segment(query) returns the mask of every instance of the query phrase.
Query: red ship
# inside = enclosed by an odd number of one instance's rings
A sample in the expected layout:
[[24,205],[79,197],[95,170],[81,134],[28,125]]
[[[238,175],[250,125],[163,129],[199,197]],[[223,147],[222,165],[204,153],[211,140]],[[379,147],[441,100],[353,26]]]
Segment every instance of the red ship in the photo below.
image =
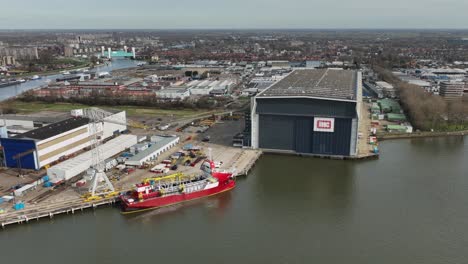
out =
[[134,190],[120,196],[122,203],[122,210],[124,214],[154,209],[206,197],[214,195],[231,190],[235,187],[235,182],[232,176],[232,172],[216,170],[214,162],[210,160],[205,160],[201,166],[202,173],[194,176],[189,176],[179,173],[167,176],[146,179],[141,183],[136,185]]

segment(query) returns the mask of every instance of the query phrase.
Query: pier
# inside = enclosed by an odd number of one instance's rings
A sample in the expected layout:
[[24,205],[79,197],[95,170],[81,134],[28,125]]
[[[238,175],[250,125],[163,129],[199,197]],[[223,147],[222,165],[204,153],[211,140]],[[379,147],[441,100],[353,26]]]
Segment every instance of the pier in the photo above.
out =
[[82,211],[86,209],[94,209],[100,206],[105,205],[112,205],[117,202],[117,198],[115,197],[113,198],[106,198],[98,201],[90,202],[85,202],[81,199],[64,201],[62,202],[53,203],[29,207],[25,209],[6,213],[0,216],[0,223],[2,228],[4,228],[8,225],[17,224],[29,223],[31,221],[36,220],[37,221],[42,218],[48,218],[52,219],[54,216],[62,214],[73,214],[77,211]]

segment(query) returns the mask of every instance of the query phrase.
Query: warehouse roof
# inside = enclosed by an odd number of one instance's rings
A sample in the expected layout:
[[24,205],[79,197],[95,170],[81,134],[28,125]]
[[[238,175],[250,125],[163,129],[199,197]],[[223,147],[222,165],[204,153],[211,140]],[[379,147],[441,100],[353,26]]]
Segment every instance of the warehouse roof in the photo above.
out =
[[156,152],[177,138],[177,137],[170,136],[172,137],[164,137],[160,136],[157,142],[153,142],[155,143],[150,147],[129,158],[126,162],[133,161],[139,161]]
[[63,133],[76,128],[80,127],[89,123],[89,119],[81,117],[73,117],[75,118],[70,118],[56,123],[32,130],[22,134],[12,137],[15,138],[27,138],[39,140],[43,140]]
[[349,70],[321,69],[305,69],[301,70],[296,70],[292,72],[287,76],[267,89],[258,96],[260,97],[283,96],[305,96],[326,98],[348,100],[356,100],[357,94],[357,72]]
[[[60,177],[65,177],[65,181],[85,171],[93,165],[93,151],[87,151],[73,158],[67,160],[58,164],[47,169],[47,174],[52,177],[51,181],[58,180],[64,180]],[[99,146],[100,157],[105,160],[115,155],[129,147],[137,142],[137,136],[133,135],[121,135]]]

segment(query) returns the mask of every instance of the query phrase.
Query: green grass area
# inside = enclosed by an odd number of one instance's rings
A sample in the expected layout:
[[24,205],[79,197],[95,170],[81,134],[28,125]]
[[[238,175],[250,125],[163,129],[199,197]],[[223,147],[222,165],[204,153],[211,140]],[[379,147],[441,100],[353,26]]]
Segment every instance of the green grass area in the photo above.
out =
[[[190,109],[172,110],[144,107],[134,106],[117,106],[113,107],[105,106],[95,106],[104,109],[114,109],[123,110],[127,111],[127,115],[130,117],[135,116],[172,116],[176,118],[183,118],[197,115],[209,112],[205,110],[194,110]],[[9,106],[17,111],[18,113],[23,114],[38,113],[36,112],[44,111],[67,112],[73,109],[86,108],[90,106],[80,104],[64,103],[56,103],[34,102],[26,102],[15,100],[8,103]]]

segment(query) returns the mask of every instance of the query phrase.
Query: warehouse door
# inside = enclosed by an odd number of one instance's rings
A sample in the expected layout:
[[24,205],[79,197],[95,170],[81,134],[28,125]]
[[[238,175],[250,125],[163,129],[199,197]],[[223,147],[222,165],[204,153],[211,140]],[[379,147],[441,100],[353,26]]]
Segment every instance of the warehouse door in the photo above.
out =
[[334,132],[320,132],[314,131],[313,133],[312,152],[315,154],[338,155],[342,155],[346,156],[350,154],[350,143],[351,127],[352,119],[342,119],[336,118],[334,125]]
[[299,117],[295,119],[295,151],[299,153],[311,153],[312,151],[312,138],[313,122],[313,118]]
[[295,123],[293,118],[287,116],[265,115],[260,115],[259,120],[259,147],[266,149],[289,150],[294,150],[295,144],[295,136],[294,131]]

